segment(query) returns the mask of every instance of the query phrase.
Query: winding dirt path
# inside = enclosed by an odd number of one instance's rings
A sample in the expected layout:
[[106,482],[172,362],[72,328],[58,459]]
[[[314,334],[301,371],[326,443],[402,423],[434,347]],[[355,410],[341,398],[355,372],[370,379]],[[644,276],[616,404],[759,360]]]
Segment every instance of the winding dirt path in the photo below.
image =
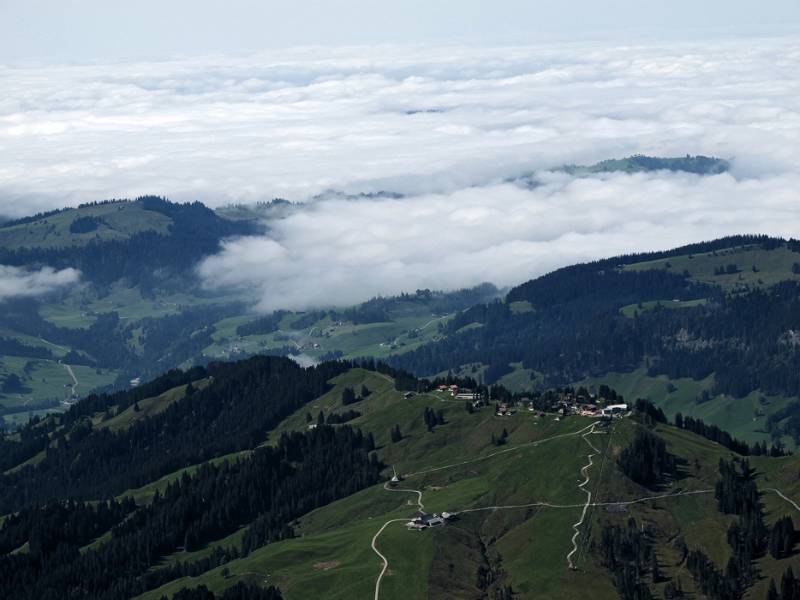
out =
[[[71,388],[71,396],[76,396],[79,383],[70,365],[62,362],[59,358],[56,362],[64,367],[67,371],[74,383],[70,386]],[[60,345],[54,343],[41,337],[37,338],[42,342],[49,345],[64,351],[68,352],[70,349]]]
[[413,493],[417,494],[417,502],[418,510],[421,514],[424,508],[424,504],[422,502],[422,497],[423,493],[421,490],[405,488],[401,488],[391,487],[389,483],[384,484],[384,490],[394,492],[400,492]]
[[572,557],[578,550],[578,545],[577,541],[580,534],[580,530],[592,500],[592,491],[584,488],[590,483],[590,477],[587,470],[593,465],[593,457],[600,452],[586,437],[594,433],[594,423],[591,428],[581,436],[593,451],[587,455],[588,463],[582,467],[581,472],[585,479],[577,487],[587,494],[587,500],[583,507],[580,518],[573,526],[574,533],[571,539],[572,548],[566,556],[568,567],[572,570],[576,570]]
[[77,396],[77,388],[79,384],[78,380],[75,375],[70,365],[69,365],[60,361],[58,362],[65,368],[72,379],[73,383],[71,387],[71,397]]
[[775,493],[784,500],[792,505],[796,510],[800,511],[800,506],[795,501],[784,495],[781,491],[776,488],[762,488],[766,491],[770,491]]
[[380,573],[375,583],[374,600],[379,600],[380,590],[380,586],[382,579],[388,568],[388,560],[378,549],[376,544],[379,537],[383,532],[387,526],[394,522],[407,521],[407,519],[401,518],[397,519],[392,519],[385,522],[372,539],[371,548],[379,557],[384,562]]
[[[391,519],[385,522],[372,538],[371,546],[373,550],[383,562],[383,566],[375,584],[374,596],[374,600],[379,600],[380,588],[381,583],[389,565],[388,560],[385,555],[381,553],[377,547],[377,540],[386,528],[386,527],[395,522],[408,521],[408,518]],[[418,508],[418,512],[423,513],[424,506],[422,500],[423,491],[415,489],[399,488],[390,487],[388,481],[384,486],[384,490],[395,492],[413,493],[417,495],[417,499],[416,503]]]

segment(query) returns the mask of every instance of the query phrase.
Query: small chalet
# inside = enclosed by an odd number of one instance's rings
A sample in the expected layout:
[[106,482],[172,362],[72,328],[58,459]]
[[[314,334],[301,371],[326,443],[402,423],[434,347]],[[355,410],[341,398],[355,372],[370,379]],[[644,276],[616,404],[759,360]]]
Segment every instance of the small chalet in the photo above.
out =
[[444,525],[446,521],[455,517],[455,513],[444,512],[440,515],[439,513],[429,514],[423,514],[420,516],[413,519],[406,524],[407,528],[413,530],[421,530],[426,528]]

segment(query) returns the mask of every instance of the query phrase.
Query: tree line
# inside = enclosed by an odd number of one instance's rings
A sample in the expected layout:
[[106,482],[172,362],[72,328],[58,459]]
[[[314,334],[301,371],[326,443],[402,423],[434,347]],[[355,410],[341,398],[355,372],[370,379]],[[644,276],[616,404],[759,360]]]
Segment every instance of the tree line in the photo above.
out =
[[624,474],[637,483],[646,487],[651,487],[660,482],[664,476],[675,477],[677,473],[676,458],[666,450],[666,445],[662,439],[645,428],[638,428],[631,443],[623,449],[616,461]]
[[763,555],[767,548],[768,530],[763,520],[763,512],[753,470],[746,459],[719,460],[719,478],[715,486],[715,496],[720,513],[738,516],[727,531],[727,540],[732,552],[724,570],[717,567],[702,549],[695,549],[687,556],[687,567],[692,574],[700,590],[712,600],[735,600],[741,598],[746,589],[754,583],[758,576],[755,559]]
[[765,442],[757,443],[751,445],[735,438],[717,426],[704,423],[701,419],[688,416],[684,417],[681,413],[676,413],[674,423],[676,427],[690,431],[725,447],[742,456],[783,456],[788,453],[777,440],[768,449]]
[[[265,588],[250,585],[240,582],[226,590],[221,594],[216,595],[203,585],[193,588],[185,588],[172,595],[172,600],[283,600],[279,590],[273,586]],[[169,600],[166,596],[162,596],[162,600]]]

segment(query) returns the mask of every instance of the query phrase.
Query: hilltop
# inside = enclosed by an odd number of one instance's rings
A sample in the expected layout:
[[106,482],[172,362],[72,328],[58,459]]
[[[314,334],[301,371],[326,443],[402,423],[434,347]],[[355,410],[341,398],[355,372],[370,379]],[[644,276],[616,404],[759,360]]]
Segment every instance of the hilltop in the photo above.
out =
[[[681,157],[660,157],[638,154],[618,159],[606,159],[590,165],[565,164],[545,171],[563,173],[576,177],[588,177],[614,173],[634,174],[662,171],[681,172],[701,176],[712,176],[727,172],[730,168],[730,163],[726,160],[715,157],[686,155]],[[537,172],[532,171],[507,180],[532,188],[538,187],[542,183]]]
[[638,154],[619,159],[607,159],[589,166],[573,165],[566,165],[558,169],[573,175],[583,176],[592,174],[614,172],[634,173],[664,170],[685,172],[701,175],[712,175],[726,172],[730,166],[728,161],[719,158],[700,155],[694,156],[688,155],[681,157],[655,157]]
[[[0,546],[21,574],[49,555],[50,567],[29,593],[44,593],[52,585],[63,592],[80,581],[87,585],[85,598],[168,597],[182,589],[204,586],[218,594],[235,585],[276,586],[284,598],[582,598],[590,585],[595,598],[662,597],[681,588],[686,597],[706,597],[699,592],[718,581],[737,586],[747,598],[764,598],[771,578],[779,584],[787,566],[800,567],[792,541],[786,556],[765,541],[747,558],[729,536],[732,526],[751,527],[757,517],[766,531],[759,540],[770,540],[798,510],[792,499],[800,495],[795,456],[774,457],[683,421],[674,427],[657,408],[638,402],[630,416],[609,421],[579,415],[561,416],[555,410],[571,402],[614,402],[620,400],[614,389],[591,399],[584,390],[566,388],[515,395],[497,386],[486,401],[466,402],[383,365],[324,364],[311,370],[301,369],[284,358],[258,358],[186,373],[175,372],[133,391],[83,400],[62,417],[52,417],[5,441],[3,457],[12,456],[15,443],[30,445],[7,464],[26,462],[27,467],[13,468],[2,479],[0,502],[26,516],[0,530]],[[38,513],[27,513],[22,498],[118,498],[93,528],[67,542],[81,548],[76,554],[49,553],[62,538],[39,540],[30,528]],[[726,508],[715,490],[735,476],[741,489],[755,489],[763,507],[751,518]],[[420,531],[407,530],[406,523],[419,514],[455,514],[446,524]],[[62,484],[42,486],[52,480],[53,467],[68,459],[73,472]],[[267,486],[262,498],[282,502],[244,504],[238,495]],[[726,565],[733,558],[747,567],[740,580],[724,580]],[[44,431],[50,450],[38,460],[31,445]],[[460,387],[486,398],[489,390],[467,379],[457,380]],[[77,522],[86,509],[74,504],[65,513]],[[615,560],[638,565],[634,572],[615,568]],[[159,433],[175,426],[185,431],[176,437]],[[125,474],[112,467],[119,460],[131,466]],[[494,405],[502,402],[511,416],[499,416]],[[652,452],[651,464],[629,458]],[[169,513],[169,527],[151,527]],[[125,571],[118,570],[115,556],[124,557]],[[102,579],[90,574],[102,565]],[[215,431],[214,444],[204,432]],[[395,471],[403,481],[389,481]]]

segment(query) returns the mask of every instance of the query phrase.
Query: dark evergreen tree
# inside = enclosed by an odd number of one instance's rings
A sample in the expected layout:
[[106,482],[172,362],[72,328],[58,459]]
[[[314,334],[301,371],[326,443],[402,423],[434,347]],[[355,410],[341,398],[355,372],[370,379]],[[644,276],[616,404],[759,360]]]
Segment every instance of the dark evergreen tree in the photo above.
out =
[[349,387],[345,387],[342,392],[341,396],[342,404],[345,406],[352,404],[358,401],[358,400],[353,389]]
[[775,583],[775,579],[770,579],[770,583],[767,591],[766,600],[780,600],[778,592]]
[[663,476],[675,476],[677,471],[674,457],[667,452],[665,443],[662,439],[645,429],[638,428],[632,442],[621,452],[617,461],[622,471],[635,482],[645,486],[651,486],[660,481]]
[[772,528],[770,532],[768,545],[770,554],[777,559],[785,558],[791,555],[794,544],[795,536],[795,531],[791,517],[786,516],[779,519]]
[[624,528],[617,525],[605,525],[601,531],[599,549],[602,564],[613,573],[615,586],[623,600],[643,600],[650,599],[651,595],[644,576],[647,572],[647,567],[652,564],[652,545],[641,532],[635,520],[631,517]]
[[791,566],[789,566],[781,577],[781,585],[780,596],[781,600],[795,600],[798,596],[798,591],[800,591],[798,584],[800,583],[794,576]]
[[434,410],[426,406],[423,416],[424,422],[428,431],[431,433],[439,422],[436,414]]
[[403,437],[400,428],[397,424],[391,428],[390,433],[390,438],[392,443],[396,443],[402,440]]

